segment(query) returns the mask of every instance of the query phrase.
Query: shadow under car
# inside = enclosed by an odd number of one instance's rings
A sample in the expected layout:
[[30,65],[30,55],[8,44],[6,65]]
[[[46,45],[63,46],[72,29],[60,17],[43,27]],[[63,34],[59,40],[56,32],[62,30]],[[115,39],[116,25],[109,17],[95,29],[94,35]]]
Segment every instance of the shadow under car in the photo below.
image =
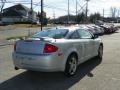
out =
[[80,65],[79,65],[76,75],[72,77],[66,77],[63,73],[57,72],[50,73],[36,72],[32,72],[32,73],[28,71],[26,71],[17,75],[10,79],[5,81],[0,84],[0,90],[66,90],[73,86],[74,85],[87,75],[89,77],[94,77],[94,74],[91,73],[92,70],[96,68],[96,66],[98,66],[101,62],[101,60],[96,58],[93,58],[84,63]]

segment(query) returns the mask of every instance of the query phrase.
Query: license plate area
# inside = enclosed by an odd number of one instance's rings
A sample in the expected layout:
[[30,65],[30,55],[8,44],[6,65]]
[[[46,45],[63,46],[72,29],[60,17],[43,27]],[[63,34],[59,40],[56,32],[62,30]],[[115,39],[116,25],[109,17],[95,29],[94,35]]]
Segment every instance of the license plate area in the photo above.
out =
[[23,61],[31,61],[36,60],[32,57],[24,56],[16,56],[17,59]]

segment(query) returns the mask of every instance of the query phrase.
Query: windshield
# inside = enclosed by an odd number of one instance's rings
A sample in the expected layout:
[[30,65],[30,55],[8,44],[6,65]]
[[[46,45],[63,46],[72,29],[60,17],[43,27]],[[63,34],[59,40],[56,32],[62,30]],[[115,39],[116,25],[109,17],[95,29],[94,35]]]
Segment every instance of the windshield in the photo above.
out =
[[32,36],[32,38],[39,38],[44,37],[48,37],[56,39],[64,38],[68,32],[68,30],[66,29],[50,29],[52,30],[47,30],[41,31]]

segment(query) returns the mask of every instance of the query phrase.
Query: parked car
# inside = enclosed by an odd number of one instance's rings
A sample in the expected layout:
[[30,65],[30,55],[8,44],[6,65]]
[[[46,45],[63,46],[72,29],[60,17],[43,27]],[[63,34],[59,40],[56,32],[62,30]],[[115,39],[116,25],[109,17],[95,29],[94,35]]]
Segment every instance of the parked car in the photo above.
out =
[[104,29],[101,27],[97,25],[93,25],[94,28],[99,31],[99,35],[103,35],[104,33]]
[[104,32],[105,34],[109,34],[113,32],[113,31],[111,27],[112,26],[107,25],[103,25],[100,27],[104,28]]
[[105,28],[104,29],[105,34],[108,34],[113,33],[118,30],[117,27],[114,26],[114,24],[105,24],[99,27]]
[[15,45],[14,46],[14,51],[12,55],[14,64],[16,70],[20,69],[24,69],[36,71],[42,71],[47,72],[56,71],[60,71],[64,72],[67,76],[72,76],[76,73],[77,67],[80,64],[86,61],[91,58],[96,56],[101,59],[102,59],[103,51],[103,44],[100,38],[96,35],[91,34],[89,31],[82,29],[81,29],[78,27],[68,27],[64,28],[60,28],[45,30],[41,31],[37,33],[31,37],[25,40],[23,40],[17,41]]
[[114,24],[109,24],[110,28],[111,26],[112,33],[113,33],[118,30],[117,26],[116,28]]
[[102,31],[101,33],[101,30],[95,27],[93,26],[95,25],[87,25],[87,27],[93,30],[94,30],[94,34],[99,35],[101,35]]
[[2,21],[0,21],[0,26],[4,25]]

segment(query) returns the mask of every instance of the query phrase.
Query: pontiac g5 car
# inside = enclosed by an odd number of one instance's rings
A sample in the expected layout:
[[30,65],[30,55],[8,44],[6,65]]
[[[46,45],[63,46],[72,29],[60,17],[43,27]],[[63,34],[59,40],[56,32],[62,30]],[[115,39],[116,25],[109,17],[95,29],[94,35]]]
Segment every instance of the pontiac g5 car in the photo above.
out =
[[97,56],[98,58],[102,59],[103,51],[103,44],[100,38],[99,38],[95,35],[92,34],[88,31],[84,29],[80,29],[80,27],[66,27],[64,28],[60,28],[45,30],[39,32],[33,35],[32,37],[25,40],[21,40],[16,42],[14,46],[13,59],[14,65],[16,70],[21,69],[25,69],[35,71],[42,71],[46,72],[61,71],[65,73],[66,75],[71,76],[75,74],[77,69],[77,66],[82,63],[88,60],[93,57]]

